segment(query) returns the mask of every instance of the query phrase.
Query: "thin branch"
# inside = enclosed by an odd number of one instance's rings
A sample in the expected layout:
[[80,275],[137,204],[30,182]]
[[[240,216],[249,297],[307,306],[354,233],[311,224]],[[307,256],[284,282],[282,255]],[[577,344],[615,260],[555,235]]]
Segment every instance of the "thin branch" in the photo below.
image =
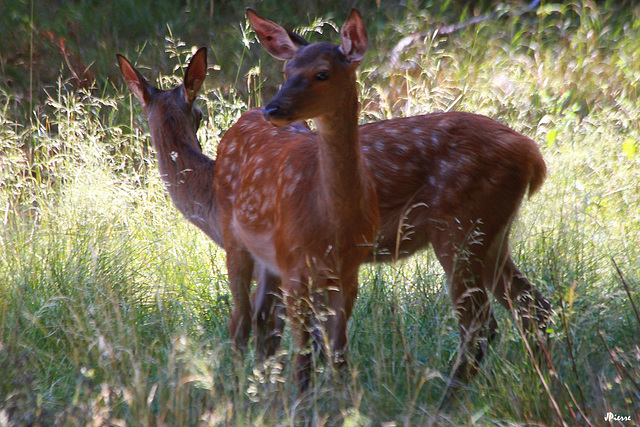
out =
[[635,387],[640,394],[640,385],[636,382],[631,374],[618,363],[614,354],[611,349],[608,345],[603,335],[602,331],[598,331],[600,337],[621,379],[627,377]]
[[[579,377],[577,369],[577,366],[573,352],[573,344],[570,337],[570,333],[566,319],[566,316],[564,304],[564,300],[560,299],[560,304],[562,316],[561,316],[563,323],[565,331],[565,336],[567,343],[567,347],[571,362],[573,372],[576,380],[577,380],[576,385],[579,393],[582,406],[586,408],[585,399],[581,388],[579,384]],[[578,409],[585,419],[587,418],[580,407],[581,406],[576,405]],[[572,399],[574,397],[571,395]]]
[[[496,10],[492,11],[492,12],[472,18],[464,22],[438,27],[435,30],[412,34],[401,39],[392,50],[390,61],[392,65],[398,62],[399,56],[402,51],[417,41],[426,39],[427,37],[431,37],[437,34],[444,35],[448,35],[461,30],[467,27],[492,19],[497,18],[500,13]],[[541,0],[534,0],[525,7],[516,12],[509,14],[512,16],[519,16],[528,12],[536,8],[540,4]]]
[[625,280],[623,275],[616,262],[613,258],[611,258],[613,263],[615,267],[628,296],[635,314],[639,327],[640,325],[640,316],[634,302],[628,285]]

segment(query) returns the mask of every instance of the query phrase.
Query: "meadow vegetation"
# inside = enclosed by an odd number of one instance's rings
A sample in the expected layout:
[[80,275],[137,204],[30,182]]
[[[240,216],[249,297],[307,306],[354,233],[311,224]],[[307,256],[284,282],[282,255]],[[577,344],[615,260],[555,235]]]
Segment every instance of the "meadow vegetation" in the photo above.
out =
[[[511,241],[515,262],[550,300],[555,310],[547,364],[536,364],[510,315],[495,305],[501,332],[478,375],[453,410],[436,415],[459,338],[441,269],[430,250],[394,265],[366,265],[361,268],[360,292],[349,329],[349,378],[336,382],[319,364],[314,392],[300,400],[288,362],[292,347],[286,335],[280,359],[265,372],[253,369],[251,352],[241,361],[229,349],[227,325],[231,303],[223,252],[180,215],[168,196],[158,172],[144,116],[119,74],[114,53],[124,53],[149,80],[167,88],[179,83],[194,47],[210,47],[209,75],[198,103],[205,115],[198,134],[205,153],[213,158],[221,136],[246,109],[265,103],[281,83],[280,64],[263,52],[244,17],[244,6],[252,6],[265,17],[295,29],[313,41],[337,40],[336,30],[349,11],[342,2],[204,2],[162,1],[151,7],[135,0],[108,2],[13,2],[3,6],[0,28],[7,37],[0,50],[0,425],[431,425],[602,425],[607,412],[631,419],[614,425],[640,425],[640,56],[640,7],[630,2],[575,0],[543,3],[529,13],[518,14],[525,2],[478,1],[472,10],[464,1],[361,2],[371,45],[360,69],[362,122],[439,111],[462,110],[491,116],[539,142],[550,172],[541,191],[523,204]],[[495,10],[493,18],[444,35],[435,30]]]

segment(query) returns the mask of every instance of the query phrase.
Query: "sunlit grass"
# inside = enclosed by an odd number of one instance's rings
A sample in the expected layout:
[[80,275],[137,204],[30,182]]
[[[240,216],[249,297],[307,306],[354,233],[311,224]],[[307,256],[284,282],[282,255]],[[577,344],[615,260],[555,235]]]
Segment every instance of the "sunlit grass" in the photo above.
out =
[[[350,370],[346,379],[336,381],[321,363],[312,394],[300,400],[288,364],[292,346],[286,335],[281,356],[265,373],[252,367],[252,351],[241,360],[230,350],[226,326],[231,305],[223,252],[183,218],[173,206],[157,170],[145,122],[137,104],[119,80],[89,91],[71,91],[61,79],[31,115],[16,118],[12,109],[18,101],[16,95],[2,92],[0,125],[0,370],[0,423],[148,425],[298,425],[306,422],[318,425],[425,425],[436,421],[436,411],[459,340],[442,270],[430,251],[393,265],[362,266],[360,293],[349,329]],[[536,14],[489,21],[448,36],[430,34],[402,51],[396,64],[388,60],[399,39],[408,33],[428,31],[450,10],[409,6],[400,18],[395,10],[379,9],[381,23],[369,22],[372,43],[360,77],[363,121],[454,109],[487,114],[539,142],[550,172],[542,190],[524,203],[512,236],[513,255],[518,265],[555,306],[550,360],[539,374],[509,313],[496,307],[501,334],[455,413],[441,414],[440,425],[599,424],[607,412],[631,416],[637,423],[640,412],[639,327],[623,279],[639,307],[640,247],[640,77],[639,8],[629,6],[622,15],[592,2],[543,5]],[[199,103],[206,115],[198,135],[206,154],[213,157],[222,134],[247,109],[265,99],[281,81],[280,64],[264,55],[249,33],[236,39],[232,60],[221,54],[231,47],[218,48],[212,63],[237,69],[233,85],[211,69]],[[159,71],[158,84],[168,88],[178,83],[191,49],[174,31],[160,62],[147,46],[136,59],[150,78]],[[337,39],[328,10],[324,16],[297,23],[314,39]],[[254,70],[249,78],[240,73],[240,61]]]

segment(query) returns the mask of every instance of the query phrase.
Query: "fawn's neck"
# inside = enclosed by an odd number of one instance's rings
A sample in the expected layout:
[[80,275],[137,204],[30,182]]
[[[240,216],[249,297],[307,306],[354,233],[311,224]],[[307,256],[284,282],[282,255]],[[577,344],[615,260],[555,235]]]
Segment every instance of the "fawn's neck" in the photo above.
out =
[[315,120],[318,133],[319,156],[320,168],[326,206],[331,210],[330,214],[346,226],[360,218],[362,211],[366,206],[366,200],[368,196],[365,191],[369,177],[365,167],[359,140],[358,127],[358,108],[357,95],[344,104],[346,108],[339,108]]
[[150,127],[153,144],[157,154],[158,166],[162,178],[175,205],[186,218],[201,229],[218,244],[222,244],[213,179],[215,168],[215,162],[201,152],[195,133],[184,126],[175,125],[181,121],[169,117],[162,120],[150,120]]

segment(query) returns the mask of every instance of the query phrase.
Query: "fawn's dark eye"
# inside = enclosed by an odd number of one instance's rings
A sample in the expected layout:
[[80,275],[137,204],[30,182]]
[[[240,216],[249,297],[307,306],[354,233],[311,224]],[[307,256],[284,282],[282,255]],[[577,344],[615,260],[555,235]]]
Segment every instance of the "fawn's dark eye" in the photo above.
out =
[[318,72],[315,77],[316,80],[321,81],[327,80],[329,77],[329,73],[325,71],[321,71],[323,72]]

